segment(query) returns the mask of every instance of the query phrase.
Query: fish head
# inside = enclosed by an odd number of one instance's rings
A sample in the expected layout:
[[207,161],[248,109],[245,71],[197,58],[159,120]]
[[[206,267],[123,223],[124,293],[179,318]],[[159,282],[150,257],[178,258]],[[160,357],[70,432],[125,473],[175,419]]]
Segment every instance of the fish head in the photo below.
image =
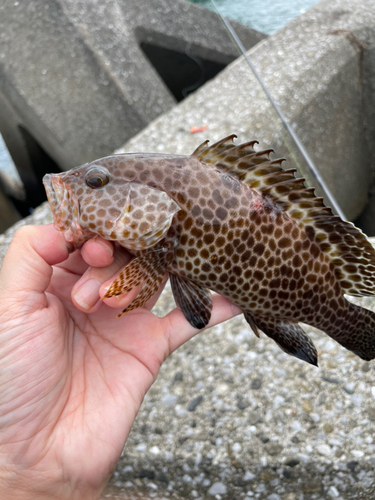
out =
[[165,192],[153,186],[149,186],[135,180],[134,170],[127,171],[125,155],[119,155],[95,161],[62,173],[45,175],[43,181],[54,218],[55,229],[63,232],[69,247],[73,250],[81,247],[84,242],[97,235],[109,240],[117,241],[123,246],[132,250],[146,249],[156,244],[164,237],[170,226],[174,215],[181,207]]

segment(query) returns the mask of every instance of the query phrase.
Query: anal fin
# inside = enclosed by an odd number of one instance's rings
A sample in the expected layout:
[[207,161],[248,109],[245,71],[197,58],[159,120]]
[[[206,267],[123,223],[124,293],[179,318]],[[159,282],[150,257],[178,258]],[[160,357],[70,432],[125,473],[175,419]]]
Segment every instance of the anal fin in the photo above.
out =
[[172,290],[177,306],[183,313],[188,322],[195,328],[200,329],[204,328],[209,322],[211,317],[212,301],[209,291],[201,287],[190,281],[185,280],[181,277],[170,273],[170,281]]
[[251,313],[245,312],[245,318],[255,333],[254,326],[263,331],[266,335],[274,340],[284,352],[309,363],[315,366],[318,366],[318,357],[316,349],[313,343],[304,331],[298,324],[285,321],[270,317],[257,317],[255,318]]

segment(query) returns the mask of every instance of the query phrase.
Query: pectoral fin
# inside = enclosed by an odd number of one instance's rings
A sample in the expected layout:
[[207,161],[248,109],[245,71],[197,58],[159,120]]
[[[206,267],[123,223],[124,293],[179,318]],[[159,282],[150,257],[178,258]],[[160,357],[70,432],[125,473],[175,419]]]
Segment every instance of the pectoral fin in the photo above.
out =
[[129,291],[143,282],[143,286],[140,292],[127,308],[126,308],[117,316],[119,317],[123,314],[143,306],[159,288],[165,274],[167,265],[165,258],[165,253],[161,248],[156,250],[147,252],[131,261],[128,265],[123,268],[118,277],[114,280],[106,294],[103,298],[104,299],[123,294]]
[[264,332],[266,335],[274,340],[284,352],[318,367],[317,359],[318,359],[316,348],[302,328],[296,323],[287,322],[270,317],[256,318],[249,313],[245,312],[245,318],[254,331],[254,325]]
[[212,301],[209,291],[201,287],[190,281],[185,280],[181,277],[170,273],[170,281],[172,290],[177,306],[183,313],[188,322],[195,328],[200,329],[204,328],[208,324],[211,317]]
[[244,311],[244,315],[246,320],[250,326],[256,336],[259,338],[260,336],[257,325],[255,323],[252,316],[249,313],[245,312]]

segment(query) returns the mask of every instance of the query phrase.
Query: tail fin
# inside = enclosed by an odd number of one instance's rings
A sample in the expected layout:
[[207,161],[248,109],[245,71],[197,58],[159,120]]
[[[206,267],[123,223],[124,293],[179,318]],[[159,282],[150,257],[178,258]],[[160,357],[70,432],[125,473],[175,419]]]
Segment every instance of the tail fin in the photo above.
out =
[[336,317],[335,321],[332,328],[322,328],[322,330],[343,346],[357,355],[364,360],[369,361],[375,358],[375,313],[372,311],[346,301],[347,308],[342,315]]

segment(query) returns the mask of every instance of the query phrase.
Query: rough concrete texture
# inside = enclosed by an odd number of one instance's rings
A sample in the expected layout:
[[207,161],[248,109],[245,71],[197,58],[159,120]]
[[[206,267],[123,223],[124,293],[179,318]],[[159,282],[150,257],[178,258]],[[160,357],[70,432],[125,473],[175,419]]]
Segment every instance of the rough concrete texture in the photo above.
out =
[[[319,350],[319,369],[284,354],[268,337],[256,338],[241,316],[230,321],[200,334],[174,353],[164,364],[157,379],[145,399],[115,472],[102,497],[114,500],[147,499],[165,500],[171,498],[231,500],[327,500],[334,498],[341,500],[372,500],[375,496],[375,369],[373,363],[365,363],[323,334],[310,327],[304,326]],[[48,205],[44,204],[29,217],[18,223],[0,237],[0,261],[17,227],[25,224],[47,223],[53,220]],[[174,307],[171,291],[167,285],[154,310],[157,315],[164,315]],[[374,299],[366,298],[356,302],[375,309]]]
[[[333,194],[349,219],[357,217],[364,208],[372,177],[373,157],[375,104],[372,76],[375,69],[373,53],[375,45],[375,3],[371,0],[333,0],[321,2],[274,35],[261,42],[248,53],[272,95],[299,136]],[[306,172],[300,157],[293,149],[289,151],[283,142],[284,130],[246,62],[241,58],[230,65],[214,79],[169,112],[158,119],[127,143],[122,151],[152,151],[190,154],[199,142],[208,138],[213,141],[235,132],[241,141],[258,139],[262,148],[274,147],[278,156],[288,157],[288,167],[293,167],[293,156]],[[210,128],[199,136],[190,134],[190,127],[206,125]]]
[[[12,0],[0,1],[0,101],[1,109],[0,128],[25,184],[32,182],[31,189],[36,189],[35,182],[41,175],[32,161],[32,153],[23,132],[24,128],[63,170],[112,152],[152,120],[173,106],[175,100],[139,46],[143,42],[185,53],[187,49],[191,55],[227,64],[238,56],[238,50],[233,45],[217,15],[183,0],[157,0],[151,3],[146,0],[81,0],[35,0],[16,2]],[[245,45],[249,48],[266,36],[237,24]]]

